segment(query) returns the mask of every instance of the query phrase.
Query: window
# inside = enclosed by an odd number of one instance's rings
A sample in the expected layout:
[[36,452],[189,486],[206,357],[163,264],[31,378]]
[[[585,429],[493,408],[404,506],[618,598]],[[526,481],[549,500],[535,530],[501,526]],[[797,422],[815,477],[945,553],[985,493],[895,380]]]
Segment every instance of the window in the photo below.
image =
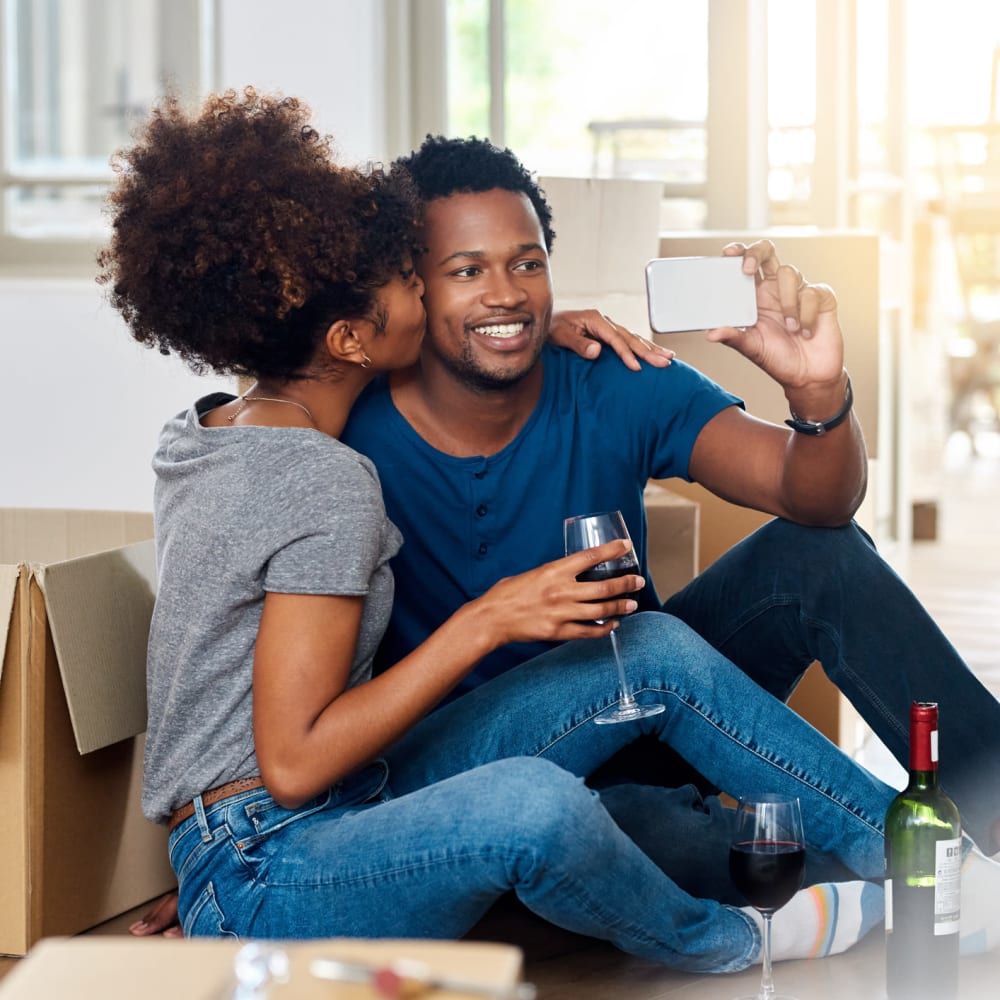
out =
[[446,124],[450,135],[480,135],[510,146],[530,169],[542,175],[660,178],[679,197],[703,198],[705,175],[705,123],[708,101],[708,0],[673,3],[649,0],[447,0],[448,99]]
[[205,92],[210,76],[215,3],[210,0],[0,0],[0,39],[4,69],[0,87],[0,267],[7,273],[89,273],[96,247],[107,235],[101,207],[112,174],[109,161],[114,150],[130,142],[130,131],[168,87],[187,99]]
[[[495,0],[448,0],[448,127],[451,135],[485,134],[514,148],[540,172],[573,176],[611,175],[613,168],[630,175],[661,176],[670,170],[670,124],[703,123],[707,112],[707,0],[668,5],[659,0],[628,0],[614,5],[602,0]],[[490,108],[490,35],[501,23],[504,93],[499,135],[496,109]]]

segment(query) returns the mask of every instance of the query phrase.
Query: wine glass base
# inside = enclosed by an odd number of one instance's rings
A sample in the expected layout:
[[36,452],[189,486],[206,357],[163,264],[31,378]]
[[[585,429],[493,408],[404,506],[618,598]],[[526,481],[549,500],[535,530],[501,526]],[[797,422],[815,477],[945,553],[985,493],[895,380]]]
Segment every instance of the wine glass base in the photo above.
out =
[[609,724],[633,721],[659,714],[664,711],[666,706],[662,704],[636,704],[624,706],[620,703],[595,716],[593,721],[597,724]]
[[[766,1000],[798,1000],[798,998],[787,994],[766,994]],[[759,993],[756,993],[736,998],[734,1000],[762,1000],[763,994]]]

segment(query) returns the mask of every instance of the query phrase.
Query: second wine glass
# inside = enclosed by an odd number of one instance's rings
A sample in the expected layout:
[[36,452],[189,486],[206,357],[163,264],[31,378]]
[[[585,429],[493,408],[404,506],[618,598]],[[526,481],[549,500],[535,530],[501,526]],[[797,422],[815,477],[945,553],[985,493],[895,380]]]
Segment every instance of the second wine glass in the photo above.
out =
[[735,831],[729,853],[729,868],[732,881],[750,905],[762,915],[764,921],[761,984],[758,994],[740,1000],[794,1000],[793,997],[775,995],[771,967],[771,919],[774,913],[788,902],[802,886],[805,863],[805,848],[800,807],[798,798],[769,794],[762,794],[756,797],[739,800]]
[[[565,551],[567,555],[597,546],[616,539],[631,539],[620,511],[569,517],[564,522]],[[632,721],[661,713],[666,709],[662,703],[638,704],[625,674],[617,633],[613,631],[610,636],[619,680],[619,702],[593,719],[598,724]],[[604,580],[638,573],[640,568],[633,548],[617,559],[601,563],[576,577],[581,582]],[[604,619],[597,619],[600,625]]]

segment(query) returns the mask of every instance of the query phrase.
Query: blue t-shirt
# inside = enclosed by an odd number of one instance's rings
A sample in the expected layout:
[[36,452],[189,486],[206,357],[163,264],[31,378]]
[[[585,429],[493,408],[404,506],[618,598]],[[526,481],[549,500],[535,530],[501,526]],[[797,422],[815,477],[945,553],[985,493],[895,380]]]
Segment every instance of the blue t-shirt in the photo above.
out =
[[[376,667],[392,665],[412,650],[461,605],[481,595],[501,578],[520,573],[564,555],[563,520],[568,516],[619,509],[624,515],[648,584],[638,599],[643,610],[660,606],[646,563],[646,522],[642,494],[649,478],[687,477],[691,450],[701,429],[717,412],[740,401],[679,360],[662,370],[644,365],[640,373],[627,370],[613,353],[605,349],[597,361],[586,361],[569,351],[546,347],[543,354],[544,378],[539,402],[517,437],[499,453],[484,457],[454,458],[426,443],[394,406],[386,380],[373,382],[355,405],[343,437],[344,443],[373,459],[382,484],[387,514],[401,530],[405,542],[391,564],[396,578],[395,601],[389,625],[376,659]],[[549,648],[548,643],[506,645],[483,660],[457,690],[464,691]]]

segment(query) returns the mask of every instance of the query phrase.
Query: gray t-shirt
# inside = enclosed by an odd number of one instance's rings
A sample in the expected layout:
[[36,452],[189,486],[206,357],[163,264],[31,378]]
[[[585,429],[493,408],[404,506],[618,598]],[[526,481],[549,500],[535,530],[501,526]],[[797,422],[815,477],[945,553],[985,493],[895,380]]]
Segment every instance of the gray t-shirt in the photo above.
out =
[[148,717],[142,811],[151,819],[160,822],[199,793],[241,777],[259,774],[252,729],[252,661],[265,592],[365,596],[365,604],[349,682],[351,687],[370,678],[372,658],[386,626],[392,604],[393,582],[388,560],[400,549],[401,535],[385,514],[379,478],[371,461],[334,439],[310,428],[245,427],[204,428],[198,416],[233,397],[219,393],[203,399],[165,424],[153,462],[156,479],[154,504],[159,583],[150,632],[147,667]]

